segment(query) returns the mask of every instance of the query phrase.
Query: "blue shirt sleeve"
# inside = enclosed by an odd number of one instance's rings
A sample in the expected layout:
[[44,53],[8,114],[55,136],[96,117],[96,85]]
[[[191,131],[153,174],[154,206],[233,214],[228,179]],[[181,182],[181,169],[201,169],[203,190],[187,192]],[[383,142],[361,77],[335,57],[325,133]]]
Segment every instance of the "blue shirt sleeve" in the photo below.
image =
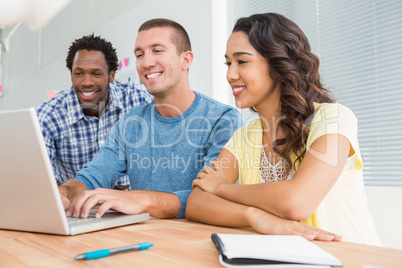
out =
[[179,196],[178,197],[180,201],[180,210],[178,214],[175,218],[185,218],[185,211],[187,200],[189,196],[192,191],[193,190],[184,190],[182,191],[178,191],[173,193],[177,196]]
[[75,179],[82,181],[90,191],[97,188],[105,188],[112,189],[120,177],[126,175],[127,167],[125,157],[125,148],[121,140],[120,134],[124,124],[124,120],[119,120],[112,128],[107,137],[104,145],[100,147],[99,153],[78,172]]
[[[234,109],[229,109],[220,116],[215,122],[211,132],[209,136],[209,140],[208,142],[209,146],[206,153],[203,158],[205,164],[209,166],[209,162],[216,159],[222,149],[232,136],[237,129],[243,125],[242,116],[238,111]],[[182,191],[174,192],[180,200],[181,206],[180,211],[176,218],[185,218],[185,212],[187,200],[192,190],[186,190]],[[199,173],[201,172],[203,167],[200,167]]]
[[206,165],[209,165],[209,162],[216,159],[221,151],[232,136],[235,131],[243,125],[242,116],[238,111],[234,109],[230,109],[223,113],[216,122],[211,132],[210,139],[210,146],[207,153],[204,157],[204,161]]

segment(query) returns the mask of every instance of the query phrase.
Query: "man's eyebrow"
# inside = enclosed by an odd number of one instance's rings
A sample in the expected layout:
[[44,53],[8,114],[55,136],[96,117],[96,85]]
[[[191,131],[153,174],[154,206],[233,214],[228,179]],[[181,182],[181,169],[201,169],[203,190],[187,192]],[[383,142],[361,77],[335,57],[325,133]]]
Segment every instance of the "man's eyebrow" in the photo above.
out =
[[76,66],[72,69],[75,70],[80,70],[89,69],[95,71],[102,71],[102,68],[90,68],[92,67],[87,68],[79,66]]
[[[162,43],[155,43],[151,45],[152,48],[159,47],[157,46],[164,47],[165,49],[166,45]],[[138,47],[136,48],[135,48],[134,52],[135,52],[143,50],[142,48]]]
[[162,43],[154,43],[156,44],[152,44],[151,47],[158,47],[156,46],[166,47],[166,45]]

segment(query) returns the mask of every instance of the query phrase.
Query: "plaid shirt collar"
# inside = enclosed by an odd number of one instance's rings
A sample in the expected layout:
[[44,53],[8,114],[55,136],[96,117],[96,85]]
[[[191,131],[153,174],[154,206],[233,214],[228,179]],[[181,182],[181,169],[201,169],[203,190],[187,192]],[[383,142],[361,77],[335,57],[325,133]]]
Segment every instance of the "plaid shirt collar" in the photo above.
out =
[[[68,118],[69,124],[72,125],[81,120],[85,118],[88,120],[95,120],[85,116],[81,107],[73,86],[71,86],[70,90],[67,96],[67,100]],[[108,102],[105,108],[113,112],[116,109],[123,110],[124,108],[121,100],[118,95],[117,90],[118,90],[114,84],[109,83],[109,97]]]

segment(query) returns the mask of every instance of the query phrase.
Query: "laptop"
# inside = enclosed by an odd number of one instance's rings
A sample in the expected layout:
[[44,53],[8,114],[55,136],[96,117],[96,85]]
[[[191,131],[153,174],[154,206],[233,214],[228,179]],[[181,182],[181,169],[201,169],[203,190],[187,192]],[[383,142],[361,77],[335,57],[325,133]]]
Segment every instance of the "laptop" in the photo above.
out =
[[0,112],[0,229],[4,229],[64,235],[73,235],[141,222],[149,219],[149,213],[142,213],[135,215],[128,215],[114,211],[109,211],[100,218],[95,218],[92,210],[88,220],[78,218],[68,218],[63,207],[49,157],[44,142],[37,116],[34,108],[20,110]]

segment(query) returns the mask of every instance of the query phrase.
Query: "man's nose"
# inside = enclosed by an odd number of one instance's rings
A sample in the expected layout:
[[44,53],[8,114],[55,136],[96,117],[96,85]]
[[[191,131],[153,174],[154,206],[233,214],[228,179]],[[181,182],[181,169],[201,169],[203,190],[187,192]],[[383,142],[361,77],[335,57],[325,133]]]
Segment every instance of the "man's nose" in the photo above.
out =
[[155,58],[152,54],[148,53],[145,53],[143,59],[142,64],[144,68],[148,68],[154,66],[155,64]]
[[81,85],[82,83],[82,86],[86,87],[90,87],[94,85],[94,82],[92,77],[90,76],[92,75],[84,75],[83,79]]

